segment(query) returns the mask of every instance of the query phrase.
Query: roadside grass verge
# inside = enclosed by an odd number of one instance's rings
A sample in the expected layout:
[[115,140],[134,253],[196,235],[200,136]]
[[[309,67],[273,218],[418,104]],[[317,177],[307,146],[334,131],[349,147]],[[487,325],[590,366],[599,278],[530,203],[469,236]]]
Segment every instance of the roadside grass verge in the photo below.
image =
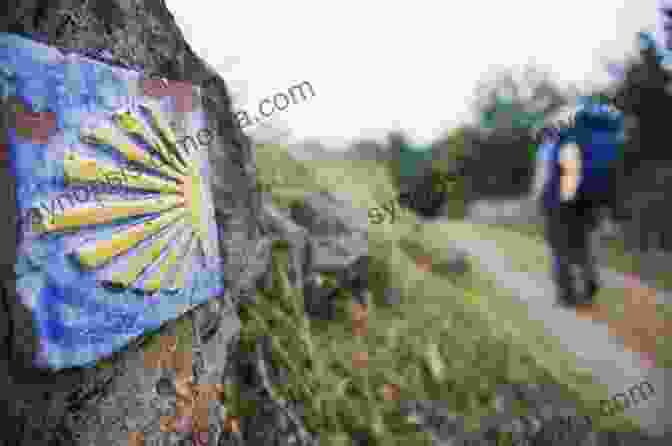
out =
[[[242,343],[253,352],[258,336],[271,335],[274,364],[288,370],[288,380],[273,390],[284,398],[302,403],[305,408],[304,419],[309,429],[320,434],[321,445],[347,445],[355,433],[366,432],[374,445],[431,445],[429,436],[418,431],[413,418],[402,416],[399,400],[440,400],[446,402],[454,415],[462,417],[467,431],[478,430],[481,417],[495,414],[495,392],[498,385],[517,383],[559,383],[567,400],[575,402],[581,408],[582,397],[554,378],[529,352],[526,344],[515,341],[507,330],[493,330],[493,321],[483,318],[482,307],[472,303],[495,288],[477,272],[460,278],[450,278],[416,270],[412,261],[397,247],[387,246],[386,257],[373,256],[379,268],[391,267],[386,261],[391,253],[400,262],[378,278],[389,280],[403,270],[414,276],[403,290],[403,303],[394,307],[384,307],[376,294],[370,306],[368,331],[365,336],[354,336],[352,332],[351,295],[348,290],[340,290],[337,296],[337,313],[334,321],[310,321],[303,312],[301,292],[290,288],[286,269],[287,249],[275,247],[273,253],[274,286],[272,290],[258,290],[257,303],[242,310],[243,326]],[[232,399],[229,403],[232,416],[245,416],[254,409]],[[520,401],[509,408],[512,417],[526,415],[528,408]],[[584,387],[590,385],[590,376],[573,373]],[[368,355],[364,365],[357,365],[354,358],[361,351]],[[398,388],[397,398],[386,397],[385,388]],[[593,411],[576,411],[598,417],[597,408]]]
[[[646,267],[643,255],[632,252],[626,249],[623,241],[619,238],[600,240],[597,251],[599,262],[604,266],[624,274],[630,274],[638,276],[643,272]],[[499,227],[526,235],[543,242],[543,224],[539,223],[523,223],[519,224],[499,225],[492,225]],[[672,276],[666,271],[661,271],[652,276],[650,280],[652,286],[665,290],[672,290]]]
[[[498,285],[495,278],[481,269],[477,259],[470,258],[472,273],[455,277],[455,285],[462,291],[462,302],[482,317],[495,337],[503,339],[508,343],[531,357],[544,376],[536,380],[532,379],[524,381],[538,384],[554,382],[561,384],[566,391],[564,399],[577,404],[577,415],[589,415],[593,421],[595,430],[629,430],[636,429],[636,425],[625,417],[605,417],[599,413],[600,401],[607,399],[608,391],[607,387],[595,382],[590,372],[577,366],[575,355],[565,349],[559,339],[554,336],[548,336],[543,321],[528,318],[527,306]],[[467,223],[457,222],[428,225],[408,236],[418,245],[426,247],[427,252],[436,251],[451,237],[466,237],[470,235],[483,235],[478,229]],[[529,249],[524,240],[516,240],[514,245],[519,253]],[[533,269],[528,265],[528,271]],[[435,243],[440,240],[444,243]]]
[[[449,236],[458,237],[463,240],[484,238],[495,241],[501,252],[507,254],[507,258],[513,270],[549,276],[551,270],[550,259],[545,242],[533,225],[529,225],[521,231],[513,228],[513,226],[478,224],[457,221],[448,223],[450,230],[445,232]],[[596,297],[596,302],[607,310],[607,315],[610,320],[621,320],[627,317],[625,299],[630,290],[605,286]],[[657,339],[656,357],[662,367],[672,367],[672,350],[663,338]],[[658,302],[656,306],[657,312],[666,321],[672,321],[672,309],[667,305]]]
[[[602,247],[601,251],[603,260],[607,266],[621,273],[639,275],[647,267],[646,262],[641,255],[626,250],[623,240],[617,239],[610,239],[601,242]],[[660,289],[672,291],[672,275],[667,271],[658,272],[651,277],[651,285]]]
[[[344,290],[336,322],[314,322],[310,323],[317,358],[322,353],[329,369],[340,370],[340,380],[361,388],[346,394],[346,400],[365,396],[369,410],[378,403],[387,408],[379,394],[379,387],[387,383],[399,385],[402,399],[439,399],[447,401],[464,419],[467,430],[477,429],[479,417],[493,413],[494,384],[506,382],[557,383],[565,387],[568,401],[575,401],[579,410],[593,418],[596,428],[626,430],[636,429],[629,419],[617,416],[605,420],[599,414],[599,401],[608,398],[607,387],[593,383],[591,373],[577,369],[574,355],[563,350],[558,340],[546,334],[542,323],[527,320],[524,304],[514,305],[515,298],[506,295],[476,265],[461,278],[439,269],[432,273],[419,270],[412,258],[422,253],[440,261],[442,254],[441,245],[448,239],[443,232],[434,232],[410,215],[395,224],[369,225],[369,252],[373,259],[369,277],[373,298],[368,336],[362,339],[352,336],[347,320],[350,298]],[[395,197],[396,193],[385,168],[373,162],[359,161],[304,162],[312,173],[304,191],[332,190],[352,196],[352,206],[361,209],[377,206]],[[530,247],[517,263],[535,272],[539,265],[526,265],[546,258],[537,241],[521,236],[512,240],[509,235],[509,243],[527,243]],[[382,292],[389,287],[400,289],[402,303],[391,308],[382,305]],[[326,422],[319,424],[336,438],[343,438],[344,432],[358,429],[357,423],[343,421],[338,429]],[[352,352],[368,347],[369,365],[365,370],[352,368]],[[378,438],[388,439],[392,424],[378,431],[375,415],[361,416]],[[470,227],[471,236],[507,236],[511,231],[502,230],[497,234],[485,234],[465,223],[463,229]],[[264,157],[257,156],[258,168],[264,170]],[[528,258],[530,253],[538,256],[537,260]],[[294,191],[291,198],[301,199]],[[452,236],[461,237],[459,229]]]

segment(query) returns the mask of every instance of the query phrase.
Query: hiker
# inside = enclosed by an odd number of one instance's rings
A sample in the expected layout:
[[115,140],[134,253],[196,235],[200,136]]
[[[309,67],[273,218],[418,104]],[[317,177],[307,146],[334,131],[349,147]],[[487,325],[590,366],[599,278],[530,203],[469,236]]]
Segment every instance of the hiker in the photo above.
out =
[[[620,145],[623,139],[623,120],[620,111],[596,98],[583,98],[576,107],[564,108],[547,120],[540,130],[541,142],[537,155],[537,168],[532,197],[537,200],[546,224],[545,236],[553,258],[553,277],[557,289],[556,304],[562,306],[590,305],[600,288],[596,265],[591,248],[591,234],[600,222],[601,211],[605,206],[614,210],[616,181],[614,162],[620,154]],[[572,269],[577,266],[583,285],[579,291]]]

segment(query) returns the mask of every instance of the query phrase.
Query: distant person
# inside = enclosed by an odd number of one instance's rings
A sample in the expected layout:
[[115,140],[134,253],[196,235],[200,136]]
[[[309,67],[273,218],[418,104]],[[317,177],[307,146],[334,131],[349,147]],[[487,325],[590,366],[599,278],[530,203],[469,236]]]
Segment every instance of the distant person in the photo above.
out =
[[[537,157],[537,168],[533,191],[533,196],[538,200],[546,225],[545,234],[553,259],[553,276],[557,291],[557,304],[563,306],[591,305],[600,287],[596,263],[591,248],[591,234],[599,225],[602,207],[614,209],[616,187],[615,162],[620,155],[620,146],[623,139],[623,121],[621,112],[601,101],[593,98],[585,98],[575,107],[568,107],[553,115],[540,129],[541,143]],[[574,278],[573,267],[578,270],[578,277]]]

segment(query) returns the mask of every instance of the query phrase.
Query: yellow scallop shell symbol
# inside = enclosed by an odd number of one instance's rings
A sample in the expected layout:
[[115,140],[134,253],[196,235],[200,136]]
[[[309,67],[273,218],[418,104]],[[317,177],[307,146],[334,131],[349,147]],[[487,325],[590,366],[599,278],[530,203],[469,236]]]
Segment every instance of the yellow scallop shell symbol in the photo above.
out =
[[[147,125],[133,113],[126,111],[116,113],[112,119],[121,133],[112,128],[81,129],[80,140],[91,146],[107,146],[116,151],[127,163],[127,168],[68,151],[64,159],[65,177],[68,185],[87,186],[92,190],[118,178],[125,189],[153,193],[152,198],[126,199],[112,193],[98,194],[99,206],[74,206],[57,213],[42,221],[38,230],[43,233],[75,232],[86,227],[131,221],[130,225],[103,240],[87,243],[72,252],[82,269],[95,271],[122,257],[122,267],[115,270],[110,281],[115,286],[125,288],[131,287],[151,293],[163,289],[183,289],[189,265],[208,255],[208,226],[204,214],[204,183],[200,173],[202,151],[179,146],[176,136],[158,111],[147,105],[139,105],[149,118]],[[143,167],[131,172],[129,166]],[[135,144],[139,139],[144,144]]]

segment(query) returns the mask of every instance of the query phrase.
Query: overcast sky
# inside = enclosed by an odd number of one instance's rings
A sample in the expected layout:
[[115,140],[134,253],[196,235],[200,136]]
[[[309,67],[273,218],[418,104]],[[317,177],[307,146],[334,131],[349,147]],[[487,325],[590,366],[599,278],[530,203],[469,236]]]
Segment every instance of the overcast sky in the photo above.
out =
[[[643,29],[655,29],[658,0],[565,0],[556,2],[519,0],[497,1],[458,1],[416,0],[409,2],[369,0],[342,0],[338,2],[295,0],[228,3],[210,0],[166,0],[191,47],[223,76],[234,93],[236,108],[255,112],[261,100],[303,81],[310,81],[317,96],[273,115],[267,123],[277,127],[287,126],[296,138],[317,138],[334,147],[354,138],[379,137],[389,129],[402,128],[417,142],[426,142],[470,117],[469,108],[477,81],[498,67],[519,66],[532,62],[549,71],[562,83],[574,82],[580,86],[607,80],[601,61],[606,57],[620,57],[633,49],[635,33]],[[259,129],[251,126],[244,130],[250,135]]]

